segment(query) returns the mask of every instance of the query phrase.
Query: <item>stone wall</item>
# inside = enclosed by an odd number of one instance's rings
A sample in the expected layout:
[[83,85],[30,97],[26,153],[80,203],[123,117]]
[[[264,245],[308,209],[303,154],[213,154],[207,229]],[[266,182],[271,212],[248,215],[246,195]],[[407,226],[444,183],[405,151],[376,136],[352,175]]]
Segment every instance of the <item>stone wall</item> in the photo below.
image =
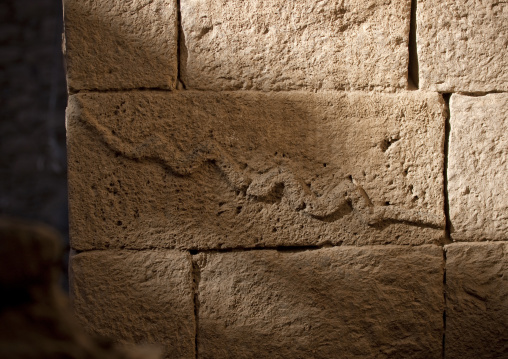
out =
[[393,1],[173,0],[64,0],[65,44],[69,98],[67,113],[71,254],[71,293],[75,312],[87,331],[128,343],[161,343],[168,358],[498,358],[508,357],[507,231],[508,227],[508,135],[507,4],[495,1],[397,0]]

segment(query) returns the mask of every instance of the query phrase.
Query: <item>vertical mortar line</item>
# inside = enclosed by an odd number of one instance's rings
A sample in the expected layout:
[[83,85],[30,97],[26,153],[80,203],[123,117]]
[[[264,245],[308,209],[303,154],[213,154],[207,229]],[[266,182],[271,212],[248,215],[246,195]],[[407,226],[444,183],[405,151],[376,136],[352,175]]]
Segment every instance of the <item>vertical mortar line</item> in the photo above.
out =
[[195,358],[198,359],[198,341],[199,319],[199,285],[201,273],[200,268],[198,261],[199,259],[199,255],[197,251],[190,250],[190,252],[192,259],[192,272],[193,282],[194,298],[193,296],[194,304],[195,331],[194,345],[195,347]]
[[[445,102],[446,110],[447,112],[445,120],[444,152],[443,180],[444,210],[446,222],[445,227],[445,240],[444,244],[451,243],[450,235],[451,225],[449,211],[448,184],[448,178],[447,173],[449,154],[450,124],[450,118],[451,114],[449,102],[450,102],[451,93],[443,93],[442,95]],[[446,251],[443,245],[443,258],[444,262],[443,281],[443,298],[444,302],[443,317],[443,326],[442,349],[442,358],[445,359],[446,353],[446,326],[447,314],[446,310],[447,306],[446,279]]]
[[410,26],[409,37],[408,49],[409,53],[408,66],[408,89],[419,89],[419,68],[417,48],[417,0],[411,0]]
[[444,302],[443,317],[443,326],[442,345],[442,359],[446,359],[446,311],[447,305],[446,284],[446,251],[444,247],[443,248],[443,258],[444,262],[443,281],[443,298]]
[[181,7],[180,0],[176,0],[177,12],[177,89],[179,90],[186,89],[185,83],[183,82],[181,73],[183,48],[185,46],[184,42],[184,35],[182,25]]
[[450,125],[450,115],[451,117],[449,101],[450,102],[451,93],[443,93],[442,95],[445,102],[446,112],[447,110],[445,121],[444,151],[443,181],[444,208],[445,217],[446,221],[445,228],[445,244],[451,243],[450,230],[451,232],[451,224],[449,210],[448,185],[448,178],[447,171],[448,167],[449,149]]

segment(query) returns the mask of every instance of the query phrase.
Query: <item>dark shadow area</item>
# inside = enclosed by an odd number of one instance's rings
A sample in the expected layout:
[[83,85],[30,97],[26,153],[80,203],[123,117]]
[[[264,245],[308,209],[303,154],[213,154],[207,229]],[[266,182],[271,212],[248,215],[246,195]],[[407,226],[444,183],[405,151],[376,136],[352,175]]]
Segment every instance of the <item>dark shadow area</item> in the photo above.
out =
[[[7,215],[42,221],[57,229],[64,239],[64,247],[68,242],[67,188],[66,171],[65,128],[64,116],[67,97],[61,44],[62,24],[62,5],[60,0],[5,0],[0,3],[0,186],[0,215]],[[61,283],[67,288],[66,273]]]
[[409,32],[409,54],[408,77],[408,89],[413,90],[419,88],[419,68],[417,48],[417,0],[412,0],[411,5],[410,34]]
[[0,294],[0,324],[0,359],[53,359],[57,358],[82,359],[159,359],[161,352],[158,348],[146,346],[124,347],[107,339],[92,337],[87,334],[71,312],[66,295],[58,287],[59,265],[63,251],[62,251],[60,235],[50,227],[38,222],[14,219],[0,216]]

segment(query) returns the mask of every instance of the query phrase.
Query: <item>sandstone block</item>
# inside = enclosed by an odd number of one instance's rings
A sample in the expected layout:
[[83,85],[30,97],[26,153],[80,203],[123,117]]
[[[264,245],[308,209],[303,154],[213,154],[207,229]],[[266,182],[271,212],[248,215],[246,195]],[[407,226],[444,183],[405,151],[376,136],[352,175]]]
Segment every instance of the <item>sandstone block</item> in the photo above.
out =
[[134,0],[130,1],[114,0],[64,0],[65,41],[63,46],[66,57],[68,86],[71,91],[87,89],[106,89],[159,88],[170,89],[175,88],[177,79],[177,57],[178,37],[176,0]]
[[442,249],[437,246],[388,246],[339,247],[299,252],[282,252],[269,250],[198,255],[196,262],[200,267],[199,289],[198,358],[335,358],[339,356],[345,358],[441,358],[444,300],[442,287],[444,264]]
[[508,90],[508,48],[505,43],[508,36],[508,3],[495,0],[478,1],[456,0],[418,0],[417,15],[417,34],[420,88],[427,90],[446,92],[473,92],[504,91]]
[[444,102],[438,94],[417,92],[398,94],[335,93],[331,94],[287,93],[213,93],[182,91],[175,93],[142,92],[137,93],[79,94],[71,97],[68,112],[69,185],[72,246],[77,249],[174,247],[193,249],[299,245],[392,243],[401,244],[432,243],[444,236],[443,181]]
[[450,108],[451,112],[448,169],[448,189],[451,226],[451,235],[454,240],[466,240],[470,241],[485,240],[508,240],[508,164],[507,160],[508,150],[508,94],[491,94],[479,97],[472,97],[453,94],[450,101]]
[[183,34],[182,75],[188,88],[219,90],[235,90],[239,89],[271,91],[286,90],[320,90],[341,89],[384,90],[391,91],[407,88],[408,42],[411,0],[384,1],[380,0],[364,1],[354,0],[317,2],[313,0],[292,1],[278,0],[230,0],[219,2],[212,0],[180,0]]
[[446,253],[446,337],[446,358],[483,358],[508,358],[508,242],[488,242],[486,243],[468,243],[452,244],[445,247]]
[[114,340],[123,344],[139,343],[164,345],[166,358],[195,358],[195,337],[194,296],[191,259],[189,254],[175,251],[138,251],[112,250],[85,252],[71,256],[70,265],[71,284],[70,288],[73,307],[78,320],[89,333]]

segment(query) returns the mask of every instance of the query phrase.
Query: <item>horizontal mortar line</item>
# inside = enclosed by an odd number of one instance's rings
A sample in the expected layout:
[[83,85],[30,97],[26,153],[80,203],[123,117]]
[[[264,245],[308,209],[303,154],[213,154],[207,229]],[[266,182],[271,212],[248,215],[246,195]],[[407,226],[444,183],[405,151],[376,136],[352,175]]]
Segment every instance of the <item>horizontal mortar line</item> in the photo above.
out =
[[443,95],[446,94],[454,94],[473,97],[482,97],[491,94],[508,94],[508,92],[506,91],[497,90],[493,90],[491,91],[475,91],[471,92],[465,91],[439,91],[437,92]]
[[241,252],[272,250],[283,252],[300,252],[333,248],[375,248],[390,247],[412,247],[417,248],[425,246],[434,246],[442,248],[447,244],[428,243],[418,244],[420,245],[404,244],[381,243],[379,244],[356,245],[352,244],[339,244],[335,245],[329,244],[301,246],[276,246],[254,247],[217,248],[202,249],[188,248],[178,248],[174,247],[170,248],[157,247],[135,248],[98,248],[81,250],[71,249],[71,253],[75,255],[82,253],[106,251],[129,251],[133,252],[154,251],[170,251],[189,252],[193,255],[203,253],[218,253]]
[[91,89],[69,90],[69,95],[73,95],[83,93],[112,93],[135,92],[173,92],[178,92],[183,90],[174,89],[170,89],[154,87],[141,87],[137,88],[121,88],[99,89]]
[[209,89],[191,88],[179,89],[175,88],[171,89],[159,88],[141,87],[139,88],[129,88],[93,89],[69,90],[69,95],[74,95],[82,93],[111,93],[144,92],[154,92],[173,93],[184,92],[209,93],[214,93],[218,94],[223,93],[232,94],[230,93],[261,94],[272,94],[276,93],[293,94],[310,94],[314,93],[321,94],[334,94],[355,93],[389,95],[411,94],[415,92],[430,93],[437,93],[442,94],[453,93],[472,96],[483,96],[492,93],[508,93],[502,91],[480,92],[457,92],[435,91],[423,89],[397,89],[393,92],[388,92],[371,90],[357,89],[349,89],[341,88],[335,89],[317,90],[295,89],[275,91],[233,89],[228,90],[220,89]]

